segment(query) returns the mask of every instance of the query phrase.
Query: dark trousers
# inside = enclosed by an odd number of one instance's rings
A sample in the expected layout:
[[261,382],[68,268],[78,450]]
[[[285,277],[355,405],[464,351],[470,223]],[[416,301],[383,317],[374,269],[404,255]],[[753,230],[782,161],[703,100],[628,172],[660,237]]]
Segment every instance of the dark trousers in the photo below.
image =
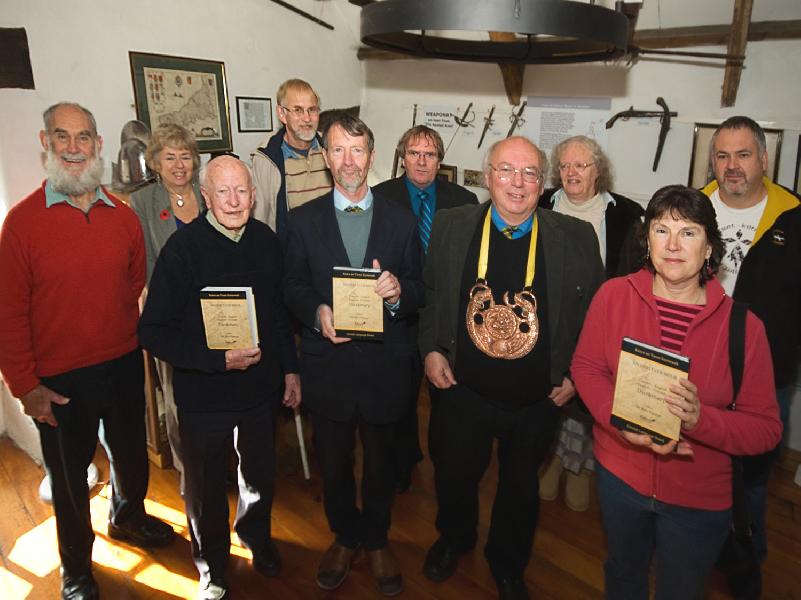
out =
[[[379,425],[367,423],[358,413],[348,422],[333,421],[313,412],[313,435],[323,480],[324,506],[329,525],[339,544],[353,549],[361,545],[370,550],[382,548],[387,545],[387,535],[390,524],[391,509],[394,496],[394,478],[393,463],[395,423]],[[356,489],[354,473],[354,450],[356,429],[362,442],[363,454],[362,494],[361,511],[356,504]]]
[[[668,504],[638,493],[626,483],[599,464],[597,469],[599,497],[608,552],[604,567],[605,575],[605,596],[610,600],[646,600],[650,597],[660,600],[692,600],[704,598],[704,583],[727,537],[731,522],[731,510],[718,511],[697,509]],[[649,595],[649,575],[652,561],[656,562],[655,595]]]
[[52,376],[40,378],[43,385],[70,399],[66,405],[52,405],[58,427],[36,422],[39,430],[46,472],[50,478],[60,557],[64,573],[71,576],[86,574],[91,571],[91,554],[94,537],[90,517],[87,471],[96,450],[98,435],[109,457],[112,493],[109,520],[118,525],[144,516],[144,501],[148,484],[148,468],[146,444],[143,358],[139,349],[116,359]]
[[498,440],[498,485],[492,511],[491,524],[485,554],[495,579],[522,577],[529,559],[539,513],[539,491],[538,469],[547,454],[558,425],[559,410],[547,397],[533,405],[518,409],[503,409],[464,386],[457,385],[440,392],[432,405],[431,422],[431,456],[435,470],[435,484],[438,506],[436,527],[448,544],[465,551],[475,546],[477,534],[479,483],[491,459],[493,440]]
[[202,582],[211,581],[222,584],[230,553],[229,511],[226,489],[227,458],[232,436],[238,459],[238,477],[239,497],[234,528],[243,544],[256,556],[260,554],[271,537],[271,510],[274,492],[274,452],[272,399],[250,410],[231,412],[190,412],[183,409],[179,398],[178,414],[184,466],[185,504],[189,525],[193,558]]
[[423,456],[419,443],[418,416],[417,409],[421,383],[423,376],[423,369],[421,361],[417,357],[412,361],[411,380],[411,391],[407,411],[396,425],[395,444],[395,465],[397,472],[400,477],[408,476],[416,464],[422,460]]

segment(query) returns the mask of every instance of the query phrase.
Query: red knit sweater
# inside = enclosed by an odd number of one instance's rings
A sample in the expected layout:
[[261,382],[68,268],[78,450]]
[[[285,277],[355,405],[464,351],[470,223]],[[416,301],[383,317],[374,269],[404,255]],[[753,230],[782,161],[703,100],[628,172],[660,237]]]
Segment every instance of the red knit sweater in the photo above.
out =
[[654,345],[659,345],[660,333],[658,312],[652,291],[653,275],[644,269],[636,273],[607,281],[593,297],[570,369],[578,391],[594,418],[594,452],[599,462],[639,493],[674,505],[711,510],[723,510],[731,506],[732,492],[730,455],[751,455],[769,451],[779,442],[782,430],[773,384],[770,352],[763,324],[750,311],[746,321],[744,367],[736,411],[727,411],[733,392],[728,350],[728,322],[732,301],[715,278],[706,284],[706,305],[690,324],[680,353],[691,358],[689,380],[696,384],[701,405],[700,418],[694,429],[683,434],[692,447],[695,455],[688,457],[672,454],[660,456],[645,448],[633,446],[624,440],[610,423],[611,408],[622,337],[627,336]]
[[106,361],[121,356],[137,347],[138,298],[145,282],[145,255],[142,231],[136,215],[125,205],[110,195],[114,208],[97,201],[87,214],[63,202],[46,209],[44,184],[10,210],[0,231],[0,371],[13,395],[20,397],[39,385],[39,378]]

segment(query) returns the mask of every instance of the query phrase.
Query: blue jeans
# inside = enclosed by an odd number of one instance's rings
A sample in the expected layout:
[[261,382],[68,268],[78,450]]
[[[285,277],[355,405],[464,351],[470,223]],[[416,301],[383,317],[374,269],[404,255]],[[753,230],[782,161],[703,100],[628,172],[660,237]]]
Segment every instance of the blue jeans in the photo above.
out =
[[[752,520],[753,538],[755,549],[758,557],[762,562],[766,558],[767,552],[766,529],[766,516],[767,482],[761,482],[745,486]],[[790,403],[793,386],[788,386],[776,389],[776,395],[779,407],[780,418],[783,425],[783,434],[780,446],[784,444],[789,421]],[[773,460],[778,458],[777,452]]]
[[711,569],[728,534],[731,518],[731,510],[715,511],[689,508],[668,504],[640,494],[598,463],[597,468],[599,497],[604,528],[607,537],[608,555],[605,564],[605,578],[606,598],[612,600],[648,600],[649,569],[653,557],[656,561],[656,600],[690,600],[702,597],[706,577]]

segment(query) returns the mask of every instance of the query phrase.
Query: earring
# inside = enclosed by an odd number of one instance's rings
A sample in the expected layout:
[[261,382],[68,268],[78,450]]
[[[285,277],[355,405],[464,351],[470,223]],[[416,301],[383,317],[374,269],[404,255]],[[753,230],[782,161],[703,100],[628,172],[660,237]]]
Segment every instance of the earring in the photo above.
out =
[[705,258],[705,264],[704,269],[705,267],[705,272],[710,278],[713,274],[710,264],[709,259],[709,258]]
[[650,247],[647,247],[646,252],[645,260],[646,262],[650,260]]

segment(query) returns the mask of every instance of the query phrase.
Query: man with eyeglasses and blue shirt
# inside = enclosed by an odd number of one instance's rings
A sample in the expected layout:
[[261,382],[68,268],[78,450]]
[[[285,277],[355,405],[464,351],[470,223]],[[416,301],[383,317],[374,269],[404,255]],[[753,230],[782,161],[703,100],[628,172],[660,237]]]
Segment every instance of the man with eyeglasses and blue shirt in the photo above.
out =
[[[401,137],[397,146],[397,152],[401,158],[405,173],[399,177],[385,181],[374,188],[376,192],[404,208],[413,212],[418,221],[418,233],[423,251],[427,251],[434,214],[440,210],[478,203],[476,195],[463,187],[436,177],[444,155],[444,145],[441,137],[437,131],[423,124],[408,129]],[[423,458],[419,443],[417,405],[420,386],[423,374],[422,360],[418,360],[414,365],[411,397],[407,413],[399,423],[396,440],[396,486],[398,493],[409,489],[413,467]],[[416,340],[417,317],[413,316],[409,322]],[[434,392],[432,388],[431,395],[434,403]]]
[[320,115],[319,96],[308,82],[298,79],[290,79],[281,84],[276,94],[276,114],[283,126],[274,134],[265,139],[252,157],[252,165],[256,190],[256,200],[253,210],[253,217],[265,223],[274,230],[282,242],[286,240],[287,217],[288,211],[330,191],[332,187],[331,177],[323,159],[321,141],[317,131]]
[[455,572],[460,556],[475,547],[478,516],[478,486],[491,458],[493,442],[498,439],[499,478],[485,554],[502,599],[528,599],[524,576],[538,519],[538,469],[552,443],[559,421],[559,408],[576,393],[567,371],[590,299],[605,278],[596,235],[589,223],[537,207],[548,162],[543,152],[525,137],[510,137],[491,146],[485,159],[484,175],[491,202],[442,212],[435,217],[424,274],[426,305],[420,313],[419,345],[428,379],[440,391],[431,412],[431,456],[434,466],[438,511],[436,523],[440,536],[428,552],[424,566],[425,576],[436,582],[445,581]]

